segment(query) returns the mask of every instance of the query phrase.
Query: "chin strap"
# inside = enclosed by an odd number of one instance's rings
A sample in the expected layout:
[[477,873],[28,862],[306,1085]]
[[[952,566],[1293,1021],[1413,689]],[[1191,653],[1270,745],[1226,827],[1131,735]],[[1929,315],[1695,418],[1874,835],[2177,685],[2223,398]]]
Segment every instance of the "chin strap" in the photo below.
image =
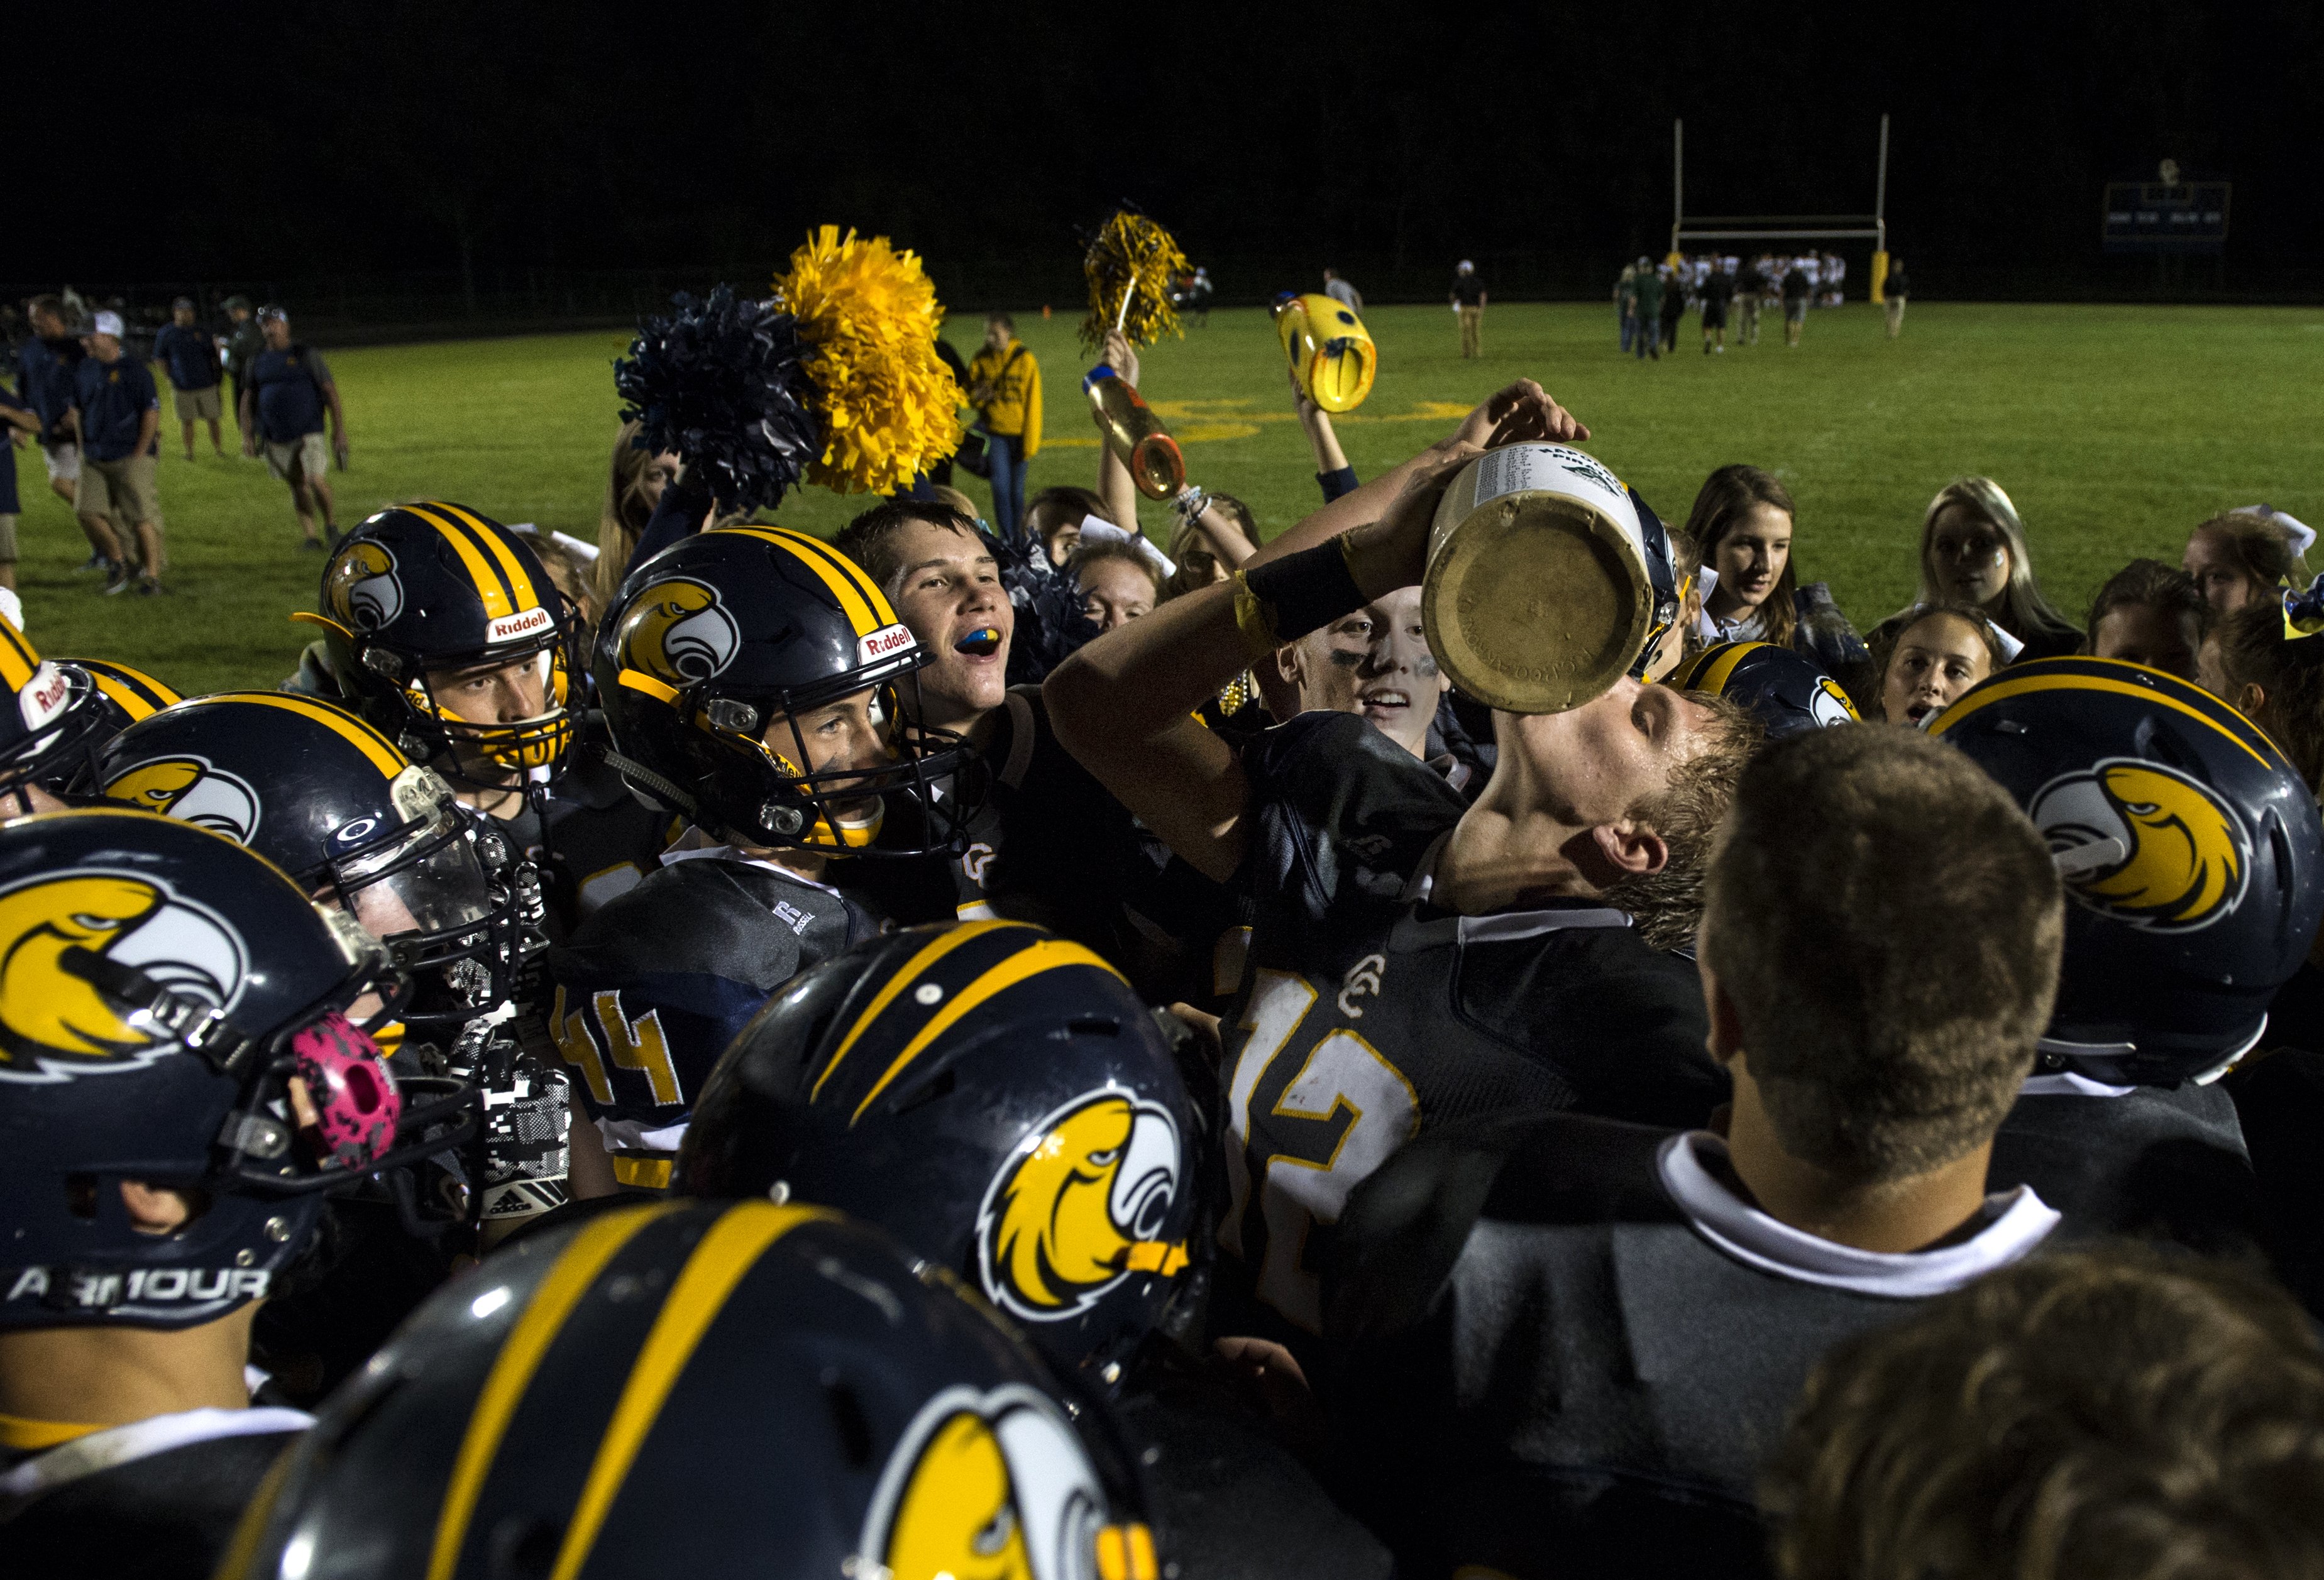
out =
[[203,1000],[174,991],[146,974],[76,945],[63,950],[57,963],[61,970],[91,985],[106,997],[130,1008],[133,1022],[141,1021],[155,1033],[155,1040],[179,1042],[222,1072],[232,1072],[258,1044],[258,1040],[242,1032],[220,1010]]
[[647,767],[616,752],[609,747],[604,752],[604,761],[632,785],[654,795],[670,807],[682,813],[691,821],[699,822],[696,799],[672,781]]

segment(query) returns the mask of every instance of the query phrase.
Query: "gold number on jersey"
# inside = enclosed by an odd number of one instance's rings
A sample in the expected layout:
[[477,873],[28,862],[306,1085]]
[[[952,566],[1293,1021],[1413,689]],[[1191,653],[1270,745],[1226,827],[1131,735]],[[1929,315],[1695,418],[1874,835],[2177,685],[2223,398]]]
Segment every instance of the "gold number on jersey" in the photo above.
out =
[[566,989],[560,985],[555,990],[549,1020],[550,1032],[564,1060],[582,1073],[593,1098],[601,1104],[610,1105],[613,1099],[610,1080],[595,1043],[587,1033],[584,1011],[576,1009],[568,1016],[566,1009]]
[[[1346,1117],[1328,1156],[1317,1158],[1277,1152],[1267,1158],[1259,1184],[1267,1238],[1258,1278],[1258,1293],[1287,1318],[1312,1330],[1321,1327],[1317,1279],[1300,1264],[1314,1224],[1336,1222],[1351,1190],[1415,1134],[1420,1115],[1416,1093],[1396,1066],[1358,1033],[1342,1027],[1318,1041],[1270,1110],[1276,1116],[1320,1121]],[[1248,1160],[1251,1105],[1266,1070],[1282,1055],[1317,996],[1298,976],[1263,970],[1241,1025],[1251,1033],[1237,1061],[1231,1093],[1230,1124],[1238,1144],[1229,1148],[1231,1206],[1224,1228],[1230,1248],[1241,1254],[1241,1217],[1253,1183]]]
[[[617,990],[604,990],[593,995],[592,1006],[615,1067],[639,1070],[647,1076],[654,1103],[665,1105],[680,1103],[683,1096],[657,1009],[632,1023],[624,1016]],[[595,1040],[589,1034],[583,1009],[567,1011],[565,988],[557,988],[549,1016],[552,1034],[565,1061],[582,1072],[593,1098],[603,1105],[615,1101],[607,1069]]]

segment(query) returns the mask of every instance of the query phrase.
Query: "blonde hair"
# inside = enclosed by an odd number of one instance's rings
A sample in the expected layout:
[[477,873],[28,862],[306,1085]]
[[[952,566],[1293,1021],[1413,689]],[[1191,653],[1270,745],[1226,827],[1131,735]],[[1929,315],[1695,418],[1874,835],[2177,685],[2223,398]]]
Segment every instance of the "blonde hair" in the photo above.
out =
[[1934,527],[1946,508],[1958,505],[1997,529],[2005,538],[2010,556],[2009,576],[1993,616],[1996,622],[2023,642],[2043,633],[2080,635],[2070,622],[2048,602],[2035,581],[2025,529],[2013,502],[2003,489],[1989,478],[1974,476],[1956,479],[1937,492],[1925,512],[1920,547],[1920,583],[1915,600],[1905,611],[1946,601],[1931,567]]
[[638,542],[653,511],[645,492],[645,474],[656,455],[634,444],[642,424],[634,420],[622,424],[613,446],[598,533],[599,556],[591,572],[599,602],[610,605],[619,590]]

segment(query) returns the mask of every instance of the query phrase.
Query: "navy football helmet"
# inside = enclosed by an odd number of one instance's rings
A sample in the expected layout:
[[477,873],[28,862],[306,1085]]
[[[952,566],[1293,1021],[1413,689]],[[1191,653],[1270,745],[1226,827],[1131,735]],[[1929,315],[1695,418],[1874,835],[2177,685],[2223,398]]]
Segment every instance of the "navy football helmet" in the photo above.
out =
[[[844,556],[805,534],[765,526],[710,529],[678,542],[632,572],[600,624],[592,670],[615,749],[607,759],[636,790],[711,831],[752,846],[899,857],[956,848],[982,795],[974,758],[959,737],[940,731],[892,730],[893,761],[872,767],[811,774],[797,715],[871,689],[893,725],[897,688],[917,686],[916,673],[932,658],[868,575]],[[873,846],[881,818],[845,815],[844,808],[890,794],[911,795],[927,810],[925,838]]]
[[1815,730],[1861,721],[1844,691],[1812,660],[1789,648],[1757,641],[1720,643],[1700,653],[1671,678],[1673,687],[1724,696],[1757,714],[1772,739]]
[[[527,771],[560,766],[580,721],[581,620],[521,536],[464,506],[430,500],[390,507],[365,519],[334,548],[322,574],[319,613],[292,617],[323,627],[333,671],[360,712],[412,758],[457,774],[460,758],[483,759],[504,771]],[[478,723],[459,716],[438,694],[433,675],[520,664],[538,673],[542,712],[520,721]]]
[[2233,709],[2176,676],[2126,662],[2072,657],[2017,664],[1970,689],[1935,719],[1928,731],[1960,747],[2013,794],[2051,842],[2069,896],[2064,962],[2054,1018],[2040,1046],[2045,1064],[2111,1083],[2167,1086],[2216,1079],[2261,1039],[2271,998],[2305,959],[2324,913],[2324,837],[2315,800],[2269,738]]
[[107,799],[211,829],[269,859],[311,896],[333,899],[389,948],[399,966],[416,978],[416,1000],[403,1018],[415,1030],[454,1026],[509,999],[541,908],[538,878],[489,822],[461,805],[437,773],[410,762],[377,730],[337,707],[290,693],[223,693],[180,703],[124,730],[100,754],[97,782]]
[[1019,1580],[1160,1580],[1162,1570],[1137,1472],[1105,1407],[1063,1393],[1038,1360],[945,1276],[869,1228],[822,1209],[759,1201],[631,1207],[512,1244],[430,1298],[364,1372],[335,1395],[249,1509],[217,1574],[226,1580],[326,1573],[343,1580],[569,1575],[1001,1576]]
[[[319,1192],[400,1161],[397,1140],[466,1123],[466,1098],[406,1108],[375,1046],[346,1018],[360,998],[395,999],[399,979],[385,952],[345,917],[319,909],[264,860],[204,830],[134,812],[93,809],[42,814],[0,824],[0,1190],[10,1227],[0,1269],[0,1327],[112,1324],[174,1329],[210,1320],[269,1292],[272,1280],[308,1243],[320,1210]],[[173,1234],[137,1233],[119,1188],[125,1180],[182,1190],[197,1198],[191,1218]]]
[[85,668],[43,659],[17,627],[0,616],[0,687],[8,700],[0,705],[0,810],[11,814],[34,810],[28,793],[35,785],[51,792],[76,780],[113,726],[93,675]]
[[1634,489],[1624,485],[1637,516],[1642,553],[1648,573],[1653,600],[1653,621],[1629,672],[1630,677],[1643,679],[1660,639],[1679,620],[1685,592],[1680,586],[1667,527]]
[[800,975],[742,1031],[706,1082],[678,1161],[678,1188],[700,1196],[761,1195],[771,1190],[848,1211],[889,1230],[1004,1309],[1060,1366],[1086,1369],[1107,1384],[1188,1282],[1192,1249],[1203,1241],[1205,1123],[1192,1101],[1171,1042],[1120,976],[1091,951],[1026,923],[989,921],[912,930],[868,942]]

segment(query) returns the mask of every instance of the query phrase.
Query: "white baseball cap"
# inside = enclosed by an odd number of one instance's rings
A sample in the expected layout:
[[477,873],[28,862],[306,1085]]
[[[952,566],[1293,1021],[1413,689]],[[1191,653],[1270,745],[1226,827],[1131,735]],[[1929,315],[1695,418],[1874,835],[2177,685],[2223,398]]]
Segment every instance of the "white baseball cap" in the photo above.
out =
[[124,322],[120,315],[111,311],[99,311],[94,315],[91,328],[85,333],[107,335],[118,338],[124,337],[125,333]]

